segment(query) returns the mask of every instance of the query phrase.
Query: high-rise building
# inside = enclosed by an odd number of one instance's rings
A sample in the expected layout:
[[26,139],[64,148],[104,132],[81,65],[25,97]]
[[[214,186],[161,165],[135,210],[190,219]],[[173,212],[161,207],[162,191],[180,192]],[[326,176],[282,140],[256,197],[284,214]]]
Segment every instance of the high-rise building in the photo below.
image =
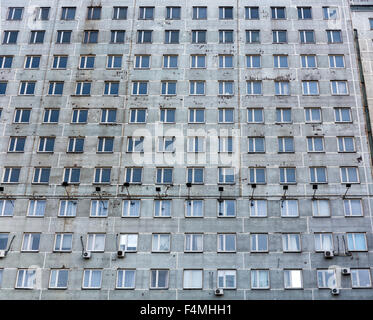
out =
[[[157,1],[16,0],[1,2],[0,97],[0,299],[372,299],[373,238],[372,199],[373,181],[368,108],[364,104],[364,91],[360,85],[359,60],[349,2],[345,0],[315,1],[226,1]],[[370,16],[363,17],[360,22],[368,27]]]

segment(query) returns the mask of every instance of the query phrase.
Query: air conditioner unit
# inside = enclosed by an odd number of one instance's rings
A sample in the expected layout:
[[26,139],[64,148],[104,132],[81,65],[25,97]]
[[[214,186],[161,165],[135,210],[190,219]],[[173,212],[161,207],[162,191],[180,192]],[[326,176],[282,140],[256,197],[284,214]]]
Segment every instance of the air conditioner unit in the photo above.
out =
[[125,255],[125,251],[121,250],[118,250],[117,253],[117,257],[120,258],[124,258],[126,254]]
[[218,288],[216,289],[215,290],[215,294],[216,296],[220,296],[224,295],[224,293],[223,289],[219,288]]
[[0,258],[4,258],[6,255],[6,251],[4,250],[0,250]]
[[338,288],[332,288],[331,290],[331,294],[334,295],[339,295],[340,291]]
[[82,255],[83,258],[86,259],[90,259],[91,257],[91,252],[87,251],[84,251]]
[[332,258],[334,255],[333,251],[331,251],[327,250],[329,251],[324,251],[324,257],[327,258]]
[[342,268],[341,273],[344,275],[350,275],[351,271],[350,268]]

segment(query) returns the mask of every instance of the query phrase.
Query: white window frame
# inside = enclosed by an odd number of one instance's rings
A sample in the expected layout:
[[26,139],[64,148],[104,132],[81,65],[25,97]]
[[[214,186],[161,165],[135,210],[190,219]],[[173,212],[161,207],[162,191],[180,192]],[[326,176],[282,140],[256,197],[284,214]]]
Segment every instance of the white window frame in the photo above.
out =
[[[331,80],[330,82],[331,90],[331,94],[334,95],[349,95],[349,92],[348,81],[344,80]],[[340,88],[343,83],[346,90],[344,93]],[[333,85],[335,82],[335,92],[333,89],[334,85]]]
[[[50,270],[49,285],[49,289],[67,289],[68,285],[68,275],[69,269],[52,269]],[[64,273],[67,272],[67,274],[66,285],[60,286],[59,277],[60,279],[60,273]]]
[[[36,269],[19,269],[18,268],[17,273],[15,288],[20,289],[34,289],[36,284]],[[18,285],[20,278],[21,276],[21,286]]]
[[[123,200],[122,215],[122,217],[128,218],[133,217],[140,217],[141,209],[141,200],[139,199],[126,199],[128,200]],[[130,207],[134,206],[134,208],[132,208]]]
[[[92,199],[90,203],[90,217],[106,217],[108,216],[109,206],[109,200],[105,199]],[[103,211],[102,209],[103,207]]]
[[[118,249],[127,252],[137,252],[138,246],[138,234],[136,233],[121,233],[119,236],[119,238]],[[131,244],[131,246],[128,245]]]
[[[105,250],[106,234],[104,233],[89,233],[87,234],[86,247],[86,251],[93,252],[104,252]],[[100,238],[103,239],[103,248],[96,248],[97,245],[99,242],[95,240]]]
[[46,201],[45,199],[41,200],[31,199],[33,200],[29,200],[28,205],[27,216],[30,217],[44,217],[46,206]]
[[[199,252],[203,252],[203,233],[185,233],[184,242],[184,252],[188,253]],[[198,241],[192,238],[197,237],[201,239],[200,244]],[[193,245],[195,243],[197,247],[196,250]],[[199,243],[201,246],[199,249],[198,247]],[[189,247],[189,251],[188,249]]]
[[[362,204],[362,199],[343,199],[344,212],[344,216],[347,217],[349,217],[364,216],[364,212]],[[359,202],[360,212],[360,214],[353,214],[353,209],[352,202]],[[345,207],[348,206],[348,208]],[[349,210],[346,210],[347,209]]]
[[[218,233],[217,236],[217,251],[218,253],[229,252],[229,253],[236,252],[236,246],[237,238],[235,233]],[[227,237],[233,237],[234,243],[234,249],[232,250],[228,250],[227,247],[227,241],[228,241]]]
[[[285,200],[281,200],[281,217],[299,217],[299,209],[298,200],[292,199],[287,199]],[[291,203],[293,207],[294,204],[296,204],[294,208],[290,208],[293,209],[291,210],[296,209],[296,215],[290,215],[289,208],[290,210],[289,206]]]
[[[352,269],[351,270],[351,287],[354,288],[371,288],[372,286],[371,276],[371,272],[369,268],[354,268]],[[369,275],[369,284],[365,286],[361,285],[360,276],[361,278],[360,274],[363,270],[364,271]]]
[[[230,199],[221,199],[223,200],[218,200],[218,209],[217,216],[220,217],[228,217],[226,218],[232,217],[236,217],[236,211],[237,209],[236,200]],[[228,214],[227,210],[228,208],[228,204],[227,206],[228,201],[233,203],[234,207],[234,211],[233,214]],[[223,211],[220,211],[220,209],[223,209]]]
[[[301,252],[302,250],[301,241],[301,237],[300,233],[283,233],[282,236],[282,238],[283,252]],[[293,241],[295,238],[296,247],[299,243],[299,249],[296,249],[295,250]]]
[[[236,289],[237,278],[237,274],[236,270],[230,269],[219,269],[221,270],[217,270],[217,286],[218,288],[227,289]],[[226,277],[229,276],[234,276],[234,285],[228,287],[227,285],[227,281]],[[220,284],[219,278],[223,278],[223,286],[220,286],[219,282]]]
[[[349,153],[357,152],[356,151],[355,140],[353,136],[339,136],[341,137],[337,137],[338,145],[338,152]],[[351,139],[353,148],[352,150],[346,150],[346,139]]]
[[[100,289],[102,284],[102,269],[85,269],[83,270],[82,289]],[[92,276],[93,272],[99,272],[100,274],[100,281],[99,286],[92,286]],[[85,286],[85,280],[88,275],[88,286]]]
[[[341,183],[344,184],[356,184],[360,183],[360,180],[358,167],[344,166],[345,167],[340,167],[340,175]],[[357,181],[352,181],[351,182],[350,177],[351,179],[348,168],[349,169],[353,169],[351,168],[355,169],[355,170]],[[343,181],[343,171],[345,171],[347,181]]]
[[[168,289],[169,281],[169,269],[151,269],[150,272],[150,284],[149,288],[152,289]],[[159,273],[161,272],[166,272],[165,285],[164,287],[159,286]],[[152,286],[153,274],[154,271],[155,273],[155,280],[156,286]]]
[[[287,289],[302,289],[303,287],[303,280],[302,269],[285,269],[284,272],[284,288]],[[300,280],[300,285],[297,286],[295,282],[297,281]],[[293,279],[293,277],[297,274],[298,279]],[[288,277],[289,282],[287,282],[287,278],[286,274],[288,274],[289,279]],[[294,275],[294,276],[292,275],[293,273]]]
[[[313,217],[329,217],[331,216],[330,201],[327,199],[313,199],[312,202],[312,213]],[[326,207],[327,209],[327,211],[323,211]]]
[[[251,289],[256,289],[254,290],[261,289],[269,289],[270,287],[270,279],[269,270],[265,269],[252,269],[250,273],[251,281]],[[261,285],[261,282],[260,273],[265,273],[268,285],[265,286]],[[256,276],[254,278],[254,274],[255,272]]]
[[[0,217],[9,217],[13,216],[14,208],[15,203],[14,205],[15,200],[9,199],[0,199]],[[10,213],[8,210],[9,210],[9,208],[11,208],[10,211],[11,209]]]
[[[170,252],[171,250],[171,234],[169,233],[153,233],[152,236],[152,252]],[[161,250],[161,240],[162,238],[166,239],[167,245],[168,243],[168,248]]]
[[[117,289],[135,289],[136,285],[136,269],[117,269],[116,288]],[[129,272],[133,273],[133,281],[132,285],[128,286],[124,285],[126,284],[127,275],[127,271],[129,274]],[[121,277],[122,286],[117,285],[119,284],[119,280]]]
[[[250,217],[267,217],[268,215],[267,210],[268,212],[268,205],[267,200],[263,199],[253,199],[249,201],[250,213]],[[260,210],[263,209],[263,211]]]
[[[143,175],[143,168],[141,167],[126,167],[125,170],[125,181],[131,184],[140,184],[142,183]],[[140,181],[134,181],[134,176],[135,168],[136,170],[141,169],[141,172]]]
[[[72,247],[73,233],[62,233],[60,232],[55,234],[54,244],[53,248],[53,252],[70,252],[72,251]],[[65,240],[65,236],[66,238],[70,237],[70,248],[65,250],[63,248],[63,244]]]
[[[41,237],[41,233],[40,233],[26,232],[28,233],[24,233],[23,236],[22,243],[21,252],[39,252],[40,248]],[[37,235],[39,238],[38,242],[39,240],[38,248],[36,249],[32,249],[32,246],[34,239]]]
[[[58,217],[75,217],[76,215],[78,201],[76,200],[68,200],[62,199],[61,201],[60,199],[59,206]],[[70,212],[73,214],[68,214]]]
[[[317,232],[319,233],[314,233],[314,238],[315,252],[334,251],[334,245],[333,234],[329,232],[327,233],[321,232]],[[326,247],[324,246],[328,243],[330,243],[330,247]],[[319,247],[318,248],[318,243],[321,246]]]
[[[183,289],[202,289],[203,287],[203,269],[184,269],[183,272]],[[197,284],[194,284],[193,278],[197,277]]]
[[[171,217],[172,215],[172,200],[154,200],[154,217],[167,218]],[[158,213],[157,210],[157,206],[158,208]],[[159,203],[159,205],[156,204]]]
[[[186,200],[185,203],[185,217],[194,217],[199,218],[204,216],[204,201],[200,199],[194,199],[192,200]],[[198,214],[198,210],[195,204],[196,203],[200,203],[201,205],[201,214]]]
[[[235,169],[234,167],[219,167],[218,170],[219,171],[218,174],[218,184],[236,184]],[[227,178],[233,176],[233,181],[227,181]],[[222,176],[223,180],[220,179]]]

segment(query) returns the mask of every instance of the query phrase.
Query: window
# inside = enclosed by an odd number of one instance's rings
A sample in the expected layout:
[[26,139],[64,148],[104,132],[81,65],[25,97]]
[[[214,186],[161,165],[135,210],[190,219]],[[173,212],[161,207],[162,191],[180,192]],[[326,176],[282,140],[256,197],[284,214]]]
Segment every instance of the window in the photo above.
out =
[[260,68],[261,66],[261,56],[259,55],[246,55],[246,67],[249,68]]
[[66,182],[70,184],[76,184],[80,183],[80,168],[76,168],[74,167],[72,168],[65,168],[64,171],[64,175],[63,182]]
[[342,43],[342,35],[341,30],[327,30],[327,35],[328,43]]
[[138,30],[137,35],[137,43],[151,43],[152,41],[152,31],[150,30]]
[[175,20],[180,20],[181,16],[181,7],[166,7],[166,19]]
[[34,269],[18,269],[17,273],[16,288],[23,289],[34,289],[34,288],[36,284],[36,270]]
[[50,171],[51,170],[50,168],[42,167],[36,167],[34,170],[34,175],[32,183],[48,184],[49,183]]
[[157,217],[171,217],[171,204],[172,204],[171,200],[154,200],[154,205],[155,203],[154,210],[154,216]]
[[234,95],[234,81],[218,81],[219,87],[219,95]]
[[249,43],[260,43],[260,31],[258,30],[246,30],[246,42]]
[[281,200],[281,217],[297,217],[299,216],[298,207],[298,201],[296,200]]
[[286,19],[285,12],[286,14],[285,7],[271,7],[271,15],[272,19]]
[[81,152],[79,153],[83,152],[84,144],[84,138],[70,137],[69,140],[68,148],[67,152],[74,152],[76,153]]
[[217,274],[218,280],[218,288],[229,289],[235,289],[236,287],[236,270],[218,270]]
[[191,55],[191,68],[206,68],[206,55]]
[[7,82],[3,81],[1,82],[0,83],[0,95],[5,95],[7,86]]
[[300,42],[304,44],[311,43],[315,43],[315,39],[314,30],[300,30],[299,32],[300,38]]
[[219,30],[219,43],[233,43],[233,30]]
[[332,233],[316,233],[314,234],[315,244],[315,250],[316,252],[329,251],[333,251],[333,238]]
[[11,68],[13,59],[13,56],[0,56],[0,69]]
[[22,250],[20,251],[26,252],[30,252],[34,251],[35,252],[39,251],[40,237],[40,233],[25,233],[23,237]]
[[166,30],[165,33],[165,44],[178,44],[179,42],[179,30]]
[[91,200],[91,205],[90,216],[93,217],[107,217],[108,215],[108,208],[109,204],[108,200]]
[[335,288],[336,286],[336,274],[334,269],[321,269],[317,270],[317,276],[318,288],[322,289],[323,288]]
[[140,209],[141,201],[139,200],[123,200],[123,206],[122,217],[139,217],[140,215]]
[[62,7],[61,20],[74,20],[75,18],[76,11],[76,7]]
[[278,152],[281,153],[290,152],[294,152],[294,141],[293,137],[279,137],[278,140],[279,149]]
[[146,121],[146,109],[131,109],[130,112],[130,123],[145,123]]
[[204,95],[205,93],[205,81],[190,81],[190,95]]
[[110,183],[111,168],[103,168],[99,167],[101,168],[95,168],[95,172],[94,183]]
[[352,122],[351,111],[351,109],[349,108],[339,108],[341,107],[333,109],[335,110],[335,122]]
[[286,30],[273,30],[272,33],[273,39],[273,43],[287,43],[287,34]]
[[177,68],[178,66],[178,56],[176,55],[163,55],[163,68]]
[[148,93],[148,82],[142,81],[133,81],[132,84],[132,95],[147,95]]
[[127,7],[114,7],[113,10],[113,20],[126,20],[127,18]]
[[116,118],[117,110],[115,109],[101,109],[101,123],[104,124],[111,124],[116,123]]
[[218,234],[218,252],[235,252],[236,250],[236,234]]
[[101,288],[102,274],[102,270],[92,269],[85,269],[83,275],[83,283],[82,288],[85,289],[99,289]]
[[319,95],[319,90],[318,81],[302,81],[302,91],[303,95]]
[[18,32],[20,31],[4,31],[3,44],[16,44],[17,42]]
[[43,30],[39,31],[31,31],[31,35],[29,43],[32,44],[39,44],[43,43],[45,34],[45,31]]
[[158,152],[174,152],[175,150],[175,137],[159,137],[158,142]]
[[87,20],[99,20],[101,15],[101,7],[88,7]]
[[248,108],[248,115],[247,122],[250,123],[263,123],[264,121],[263,109],[261,108]]
[[251,289],[268,289],[270,288],[269,277],[269,270],[251,270]]
[[205,121],[205,110],[203,109],[198,109],[190,108],[189,111],[189,119],[188,117],[189,123],[204,123]]
[[316,55],[301,55],[301,64],[302,68],[316,68],[317,66],[316,59]]
[[142,168],[140,167],[127,167],[126,169],[126,173],[125,182],[135,184],[141,184],[142,182]]
[[196,137],[188,137],[188,152],[205,152],[205,139],[204,137],[200,137],[194,136]]
[[110,42],[113,43],[119,43],[123,44],[125,41],[125,31],[123,30],[112,30],[111,33],[111,38]]
[[71,252],[72,248],[72,240],[73,234],[71,233],[57,233],[55,236],[54,251],[57,252]]
[[250,217],[267,217],[267,201],[265,200],[250,200]]
[[348,88],[347,81],[331,81],[331,91],[333,95],[348,95]]
[[199,184],[203,184],[204,180],[204,168],[188,168],[187,171],[187,181],[188,183]]
[[114,138],[110,137],[99,137],[98,140],[98,145],[97,152],[103,152],[101,153],[108,152],[113,152]]
[[249,168],[249,183],[252,184],[265,184],[266,182],[265,168],[264,168],[252,167],[254,168]]
[[85,123],[87,122],[88,114],[88,110],[86,109],[73,109],[72,118],[72,123]]
[[177,82],[175,81],[162,81],[161,84],[161,94],[164,95],[176,95],[176,86]]
[[71,35],[72,31],[66,30],[58,30],[57,33],[57,40],[56,42],[57,44],[70,43],[71,39]]
[[82,55],[81,57],[80,55],[80,60],[79,69],[92,69],[94,68],[95,56],[87,55]]
[[153,234],[152,237],[152,252],[169,252],[170,250],[170,234]]
[[77,206],[78,202],[77,200],[60,200],[60,204],[58,216],[61,217],[75,217],[76,215]]
[[188,217],[203,217],[203,200],[186,200],[186,204],[185,202],[186,207],[186,211],[185,216]]
[[234,121],[234,109],[222,108],[220,109],[219,110],[219,123],[233,123]]
[[1,287],[3,275],[3,269],[0,269],[0,287]]
[[273,55],[274,61],[274,67],[277,68],[288,68],[288,56],[286,55]]
[[150,20],[154,19],[154,7],[140,7],[139,10],[139,19],[146,20]]
[[308,151],[311,152],[322,152],[324,151],[324,147],[323,138],[321,137],[308,137],[307,139]]
[[323,15],[324,19],[337,19],[338,15],[338,8],[336,7],[323,7]]
[[163,270],[160,269],[156,270],[151,270],[151,278],[150,289],[167,289],[168,287],[169,270]]
[[37,19],[40,20],[45,20],[43,21],[49,20],[49,15],[50,7],[40,7],[38,12],[38,16]]
[[53,61],[52,69],[66,69],[67,65],[68,56],[62,56],[58,55],[60,56],[54,56]]
[[24,148],[26,139],[26,137],[10,137],[8,149],[8,152],[24,152]]
[[301,250],[301,243],[300,234],[294,234],[288,233],[290,234],[284,234],[282,235],[283,251],[286,252],[300,252]]
[[202,20],[207,19],[207,7],[197,6],[199,7],[193,7],[193,19],[196,20]]
[[301,289],[303,285],[302,282],[302,270],[284,270],[284,275],[285,289]]
[[84,33],[83,43],[97,43],[98,41],[98,31],[96,30],[85,30]]
[[192,43],[206,43],[206,37],[207,31],[205,30],[192,30]]
[[3,183],[17,183],[19,182],[20,168],[10,167],[5,167],[4,170],[3,179]]
[[98,252],[103,252],[105,248],[105,234],[101,234],[97,233],[97,234],[92,233],[87,235],[87,242],[86,249],[87,251]]
[[262,93],[262,81],[247,81],[247,94],[250,95],[261,95]]
[[311,7],[298,7],[298,19],[312,19],[312,11]]
[[275,81],[275,94],[278,95],[290,95],[290,88],[289,81]]
[[46,204],[46,200],[29,200],[28,210],[27,215],[29,217],[43,217],[45,213]]
[[134,289],[135,287],[135,280],[136,270],[132,270],[128,269],[124,270],[125,269],[118,269],[117,272],[117,277],[116,288],[119,289]]
[[174,109],[163,109],[163,107],[160,111],[160,121],[164,123],[175,123],[175,114],[176,110]]
[[20,86],[19,94],[22,95],[34,95],[35,91],[36,81],[21,81]]
[[341,183],[359,183],[359,177],[358,168],[356,167],[340,167],[341,177]]
[[305,108],[305,118],[306,122],[311,123],[320,123],[321,121],[321,108]]
[[63,92],[64,82],[60,82],[53,81],[49,82],[49,86],[48,95],[62,95]]
[[122,250],[126,252],[133,252],[137,251],[138,235],[139,234],[122,234],[120,235],[119,246],[119,250]]
[[183,288],[186,289],[202,289],[203,285],[203,270],[184,270],[183,275]]
[[0,199],[0,217],[9,216],[13,216],[14,206],[14,200],[4,199]]
[[291,109],[289,108],[277,108],[276,111],[276,122],[279,123],[291,123],[292,121],[291,113]]
[[50,273],[49,288],[50,289],[65,289],[67,288],[68,280],[68,270],[66,269],[52,269]]
[[355,150],[354,137],[337,137],[338,143],[338,151],[341,152],[355,152]]
[[135,68],[140,69],[149,69],[150,67],[150,55],[136,55],[135,58]]
[[109,95],[118,96],[119,92],[119,82],[113,81],[107,81],[106,83],[105,81],[104,95]]
[[219,68],[233,68],[233,55],[219,55]]
[[219,176],[218,183],[221,184],[234,184],[235,182],[235,175],[234,168],[231,168],[221,167],[217,169],[219,170]]
[[127,144],[127,152],[144,152],[143,141],[144,143],[144,137],[128,137]]
[[122,66],[122,55],[108,55],[107,58],[107,68],[110,69],[120,69]]
[[6,250],[7,248],[9,234],[7,233],[0,233],[0,250]]
[[329,200],[312,200],[312,208],[313,216],[316,217],[330,217],[330,209]]
[[187,252],[202,252],[203,250],[203,234],[195,234],[189,233],[191,234],[185,234],[185,244],[184,251]]
[[268,234],[252,234],[250,235],[251,243],[251,252],[268,252]]
[[221,217],[232,217],[236,216],[236,204],[235,200],[218,200],[218,216]]
[[257,153],[259,152],[264,153],[265,151],[265,142],[264,137],[249,137],[248,140],[248,152],[251,153]]
[[157,172],[156,181],[157,184],[172,184],[173,178],[173,169],[171,168],[157,168]]
[[343,202],[344,206],[344,210],[345,216],[363,216],[363,211],[361,201],[361,199],[344,199]]
[[25,63],[25,69],[37,69],[39,68],[41,56],[26,56]]
[[371,280],[370,269],[351,269],[351,278],[352,288],[370,288],[371,286]]
[[329,55],[329,67],[332,68],[345,68],[344,55]]
[[219,19],[233,19],[233,7],[219,7]]
[[77,81],[76,84],[75,95],[82,95],[86,96],[90,95],[91,87],[91,82],[89,81]]
[[23,9],[25,9],[22,7],[9,7],[8,10],[7,20],[22,20]]
[[245,7],[245,19],[253,20],[255,19],[259,19],[259,7]]
[[367,251],[367,244],[366,237],[365,233],[347,233],[347,243],[348,251]]

